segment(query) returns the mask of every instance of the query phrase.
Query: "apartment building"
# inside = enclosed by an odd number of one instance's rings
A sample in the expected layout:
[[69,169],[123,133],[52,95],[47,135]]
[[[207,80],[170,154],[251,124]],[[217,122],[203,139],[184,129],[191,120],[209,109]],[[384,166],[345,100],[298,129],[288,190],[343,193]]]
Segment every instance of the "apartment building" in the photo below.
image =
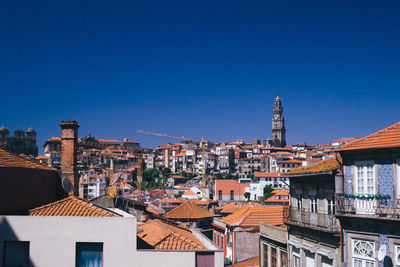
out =
[[342,191],[338,191],[336,199],[336,214],[340,221],[343,231],[344,246],[341,254],[342,260],[349,266],[400,266],[400,122],[344,146],[339,152],[343,159],[343,169],[344,175]]
[[336,184],[342,180],[342,174],[340,170],[340,159],[334,158],[330,158],[310,166],[294,169],[284,174],[282,174],[290,179],[290,216],[288,222],[288,253],[291,264],[291,266],[296,267],[305,266],[309,267],[318,266],[339,266],[340,262],[340,242],[339,222],[335,216],[335,196]]

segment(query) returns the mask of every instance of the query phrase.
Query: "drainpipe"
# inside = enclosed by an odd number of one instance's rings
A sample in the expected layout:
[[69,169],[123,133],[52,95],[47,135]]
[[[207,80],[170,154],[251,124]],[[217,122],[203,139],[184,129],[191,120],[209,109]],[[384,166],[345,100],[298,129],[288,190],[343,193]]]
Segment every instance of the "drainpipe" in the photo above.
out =
[[259,248],[259,263],[258,261],[259,266],[263,266],[261,264],[261,238],[259,235],[259,240],[258,244]]
[[343,230],[341,226],[340,227],[340,255],[341,263],[345,262],[344,261],[344,255],[343,251],[344,253],[343,242]]
[[[343,233],[343,229],[340,222],[339,220],[340,228],[340,259],[342,264],[344,261],[344,246]],[[345,179],[343,163],[342,163],[341,165],[338,159],[336,154],[336,160],[339,162],[341,174],[342,176],[342,188],[341,193],[344,193],[345,187]],[[342,157],[342,162],[343,162],[343,158]],[[337,201],[334,202],[337,204]],[[346,193],[348,193],[347,191]],[[335,210],[337,210],[336,208]]]

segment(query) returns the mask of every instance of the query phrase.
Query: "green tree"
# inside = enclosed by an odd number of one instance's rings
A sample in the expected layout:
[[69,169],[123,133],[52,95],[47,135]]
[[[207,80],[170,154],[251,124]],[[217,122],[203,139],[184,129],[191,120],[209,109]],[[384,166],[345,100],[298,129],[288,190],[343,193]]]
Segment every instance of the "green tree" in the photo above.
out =
[[164,178],[168,178],[171,174],[172,172],[170,168],[167,167],[163,168],[162,173],[162,174]]
[[148,169],[147,169],[143,171],[143,181],[152,182],[154,182],[155,178],[158,177],[159,177],[159,173],[158,169],[152,168]]
[[265,199],[270,198],[268,197],[272,196],[272,193],[274,190],[273,186],[270,184],[269,184],[265,186],[263,190],[264,196]]
[[245,191],[244,196],[247,200],[248,202],[250,199],[251,194],[249,192],[246,192]]
[[177,198],[181,198],[181,196],[185,193],[183,191],[179,191],[178,193],[174,195],[176,199]]

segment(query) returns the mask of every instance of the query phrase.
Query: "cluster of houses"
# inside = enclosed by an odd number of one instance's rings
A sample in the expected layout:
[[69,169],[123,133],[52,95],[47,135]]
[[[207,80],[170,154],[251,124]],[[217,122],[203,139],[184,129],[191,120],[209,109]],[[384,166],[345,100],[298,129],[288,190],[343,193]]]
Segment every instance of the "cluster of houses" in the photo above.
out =
[[[4,183],[0,193],[0,261],[7,266],[54,266],[54,262],[61,266],[165,266],[304,266],[400,266],[400,122],[360,139],[342,139],[325,146],[295,145],[283,148],[258,146],[256,141],[251,147],[241,140],[232,144],[210,145],[206,159],[214,158],[215,165],[210,164],[207,168],[217,170],[221,161],[219,156],[225,148],[232,156],[233,167],[227,171],[237,170],[236,154],[247,155],[237,159],[237,163],[246,173],[235,179],[216,179],[212,185],[206,186],[196,183],[200,151],[180,144],[162,146],[147,154],[145,163],[148,168],[160,168],[146,164],[163,164],[173,171],[164,189],[140,190],[132,185],[136,163],[125,163],[116,168],[115,160],[100,156],[100,163],[85,155],[91,147],[81,154],[77,134],[78,124],[73,121],[62,122],[60,170],[0,149],[0,176]],[[119,147],[105,147],[92,155],[110,154],[114,157],[137,158],[134,151]],[[78,170],[84,159],[90,169]],[[256,165],[265,159],[263,168]],[[274,191],[265,193],[266,186]],[[240,165],[242,161],[247,161],[246,165]],[[193,152],[192,158],[185,158]]]

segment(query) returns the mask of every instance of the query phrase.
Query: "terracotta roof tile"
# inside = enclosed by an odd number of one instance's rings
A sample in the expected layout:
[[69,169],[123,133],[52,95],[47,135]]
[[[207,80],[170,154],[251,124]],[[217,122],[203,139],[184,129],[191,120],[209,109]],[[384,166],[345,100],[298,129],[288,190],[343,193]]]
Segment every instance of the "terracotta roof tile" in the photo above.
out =
[[55,170],[44,165],[37,162],[26,159],[18,156],[5,150],[0,148],[0,167],[14,167],[31,168],[38,169],[51,170]]
[[254,176],[257,178],[261,178],[268,177],[268,178],[273,177],[279,177],[280,175],[280,173],[278,172],[254,172]]
[[[274,194],[263,202],[270,202],[268,203],[275,202],[289,202],[289,190],[286,190],[278,189],[271,192]],[[287,199],[277,199],[277,196],[287,196]]]
[[230,203],[225,205],[217,208],[216,209],[220,210],[220,213],[233,213],[239,209],[242,205],[241,203],[236,203],[232,202]]
[[154,214],[158,215],[162,215],[164,212],[163,211],[152,208],[146,208],[147,211]]
[[335,170],[340,167],[341,158],[339,157],[337,158],[329,158],[325,160],[320,161],[312,165],[305,167],[300,167],[289,170],[285,175],[294,175],[309,174],[313,174],[326,172]]
[[231,266],[236,267],[256,267],[260,266],[260,258],[258,257],[254,258],[252,258],[247,260],[236,263],[233,265]]
[[33,209],[29,210],[29,215],[32,216],[74,216],[97,217],[116,217],[116,215],[105,210],[92,204],[88,201],[72,196],[66,198],[43,206]]
[[186,191],[183,195],[184,196],[189,196],[198,195],[196,193],[191,190]]
[[395,147],[400,147],[400,121],[390,126],[379,131],[362,138],[361,138],[343,146],[339,151],[359,150],[366,149],[386,148]]
[[185,201],[185,202],[173,209],[167,213],[166,213],[165,217],[171,219],[198,219],[205,218],[214,217],[214,214],[203,208],[198,205],[195,204],[190,201]]
[[229,215],[222,219],[222,221],[231,226],[258,226],[262,222],[272,225],[282,225],[286,219],[286,214],[285,209],[288,208],[280,205],[275,205],[267,206],[263,205],[253,202],[248,203],[232,214]]
[[158,219],[138,225],[138,227],[143,230],[138,233],[138,237],[142,239],[153,247],[158,250],[207,250],[203,243],[194,236],[191,231],[173,225],[162,221]]

